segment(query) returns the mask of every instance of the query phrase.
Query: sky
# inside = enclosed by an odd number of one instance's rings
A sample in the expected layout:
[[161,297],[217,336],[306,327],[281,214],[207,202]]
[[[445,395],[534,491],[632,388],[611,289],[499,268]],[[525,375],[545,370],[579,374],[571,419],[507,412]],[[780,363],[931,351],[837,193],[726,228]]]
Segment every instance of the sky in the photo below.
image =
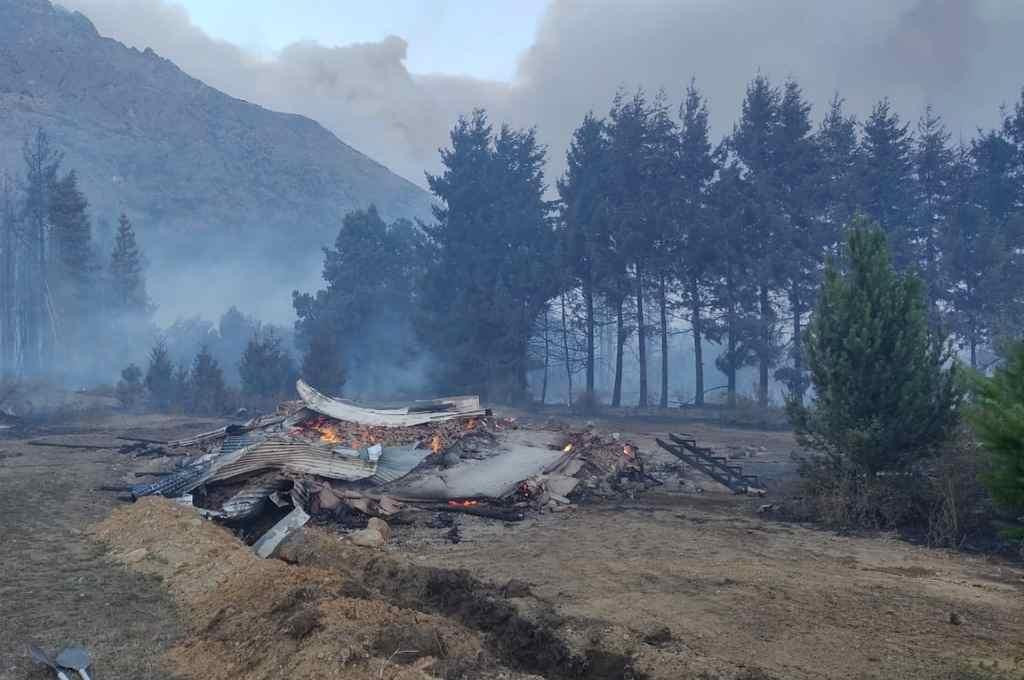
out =
[[333,46],[380,41],[390,35],[402,36],[409,44],[406,66],[414,73],[449,73],[491,80],[511,81],[514,77],[518,55],[530,46],[548,0],[389,0],[373,3],[350,0],[245,0],[245,11],[240,13],[238,0],[182,0],[182,4],[194,24],[212,37],[231,42],[256,54],[270,57],[293,42],[312,41],[327,46]]

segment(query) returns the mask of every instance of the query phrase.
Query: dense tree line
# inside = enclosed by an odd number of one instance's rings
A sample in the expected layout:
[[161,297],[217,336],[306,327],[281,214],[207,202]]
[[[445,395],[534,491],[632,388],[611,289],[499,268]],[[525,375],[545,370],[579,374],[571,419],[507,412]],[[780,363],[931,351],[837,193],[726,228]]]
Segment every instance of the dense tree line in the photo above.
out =
[[101,357],[104,346],[112,353],[117,351],[116,330],[128,325],[145,327],[152,311],[146,289],[143,257],[136,242],[133,224],[121,214],[116,243],[108,258],[101,255],[94,240],[89,204],[80,187],[76,171],[63,169],[63,157],[42,129],[23,144],[24,171],[17,179],[6,173],[0,180],[0,375],[35,376],[62,373],[78,379],[91,375],[97,364],[116,362],[114,355]]
[[[708,357],[725,377],[728,402],[736,403],[741,369],[754,369],[757,400],[767,404],[774,381],[799,402],[810,384],[803,333],[830,254],[838,252],[850,220],[860,213],[881,226],[898,270],[918,272],[924,284],[930,324],[950,331],[972,367],[987,363],[1002,339],[1020,335],[1024,290],[1024,97],[996,129],[979,131],[975,138],[954,143],[939,114],[928,108],[915,127],[900,118],[888,100],[879,101],[863,122],[848,115],[838,94],[815,125],[810,105],[796,81],[776,85],[760,74],[749,83],[734,127],[717,145],[710,140],[707,102],[692,82],[676,112],[663,94],[619,93],[605,117],[588,114],[575,131],[568,148],[565,173],[555,184],[558,201],[550,201],[543,171],[546,151],[532,130],[494,129],[482,110],[458,121],[442,154],[443,172],[427,179],[439,202],[433,223],[416,229],[416,244],[390,251],[413,266],[401,272],[375,255],[411,306],[401,308],[416,323],[417,339],[406,351],[432,353],[434,387],[478,391],[500,400],[524,397],[529,370],[543,370],[543,392],[551,370],[583,374],[581,392],[594,394],[601,364],[611,371],[610,403],[622,404],[625,355],[631,352],[639,368],[638,403],[669,405],[671,336],[689,333],[694,361],[693,402],[704,403]],[[336,275],[329,273],[332,257],[354,271],[374,246],[340,239],[328,262],[328,292],[295,299],[308,349],[317,339],[311,320],[327,313]],[[652,354],[660,356],[658,387],[647,384]]]

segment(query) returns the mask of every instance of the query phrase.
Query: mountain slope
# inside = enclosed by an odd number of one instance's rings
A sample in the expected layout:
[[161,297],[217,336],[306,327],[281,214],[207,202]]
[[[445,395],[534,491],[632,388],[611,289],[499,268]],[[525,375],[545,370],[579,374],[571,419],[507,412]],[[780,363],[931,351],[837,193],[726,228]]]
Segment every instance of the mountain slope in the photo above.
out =
[[[42,0],[0,0],[0,169],[21,173],[21,142],[41,126],[65,155],[64,167],[78,170],[95,218],[115,224],[117,213],[125,211],[136,223],[157,275],[176,277],[182,255],[195,275],[197,263],[216,262],[247,276],[245,262],[276,265],[286,247],[293,261],[275,273],[286,274],[298,264],[314,267],[320,246],[332,241],[344,212],[375,203],[386,218],[429,216],[429,194],[345,144],[315,122],[301,116],[276,113],[226,95],[185,74],[172,63],[149,50],[141,52],[100,36],[87,18]],[[308,271],[300,278],[278,283],[296,285],[309,281]]]

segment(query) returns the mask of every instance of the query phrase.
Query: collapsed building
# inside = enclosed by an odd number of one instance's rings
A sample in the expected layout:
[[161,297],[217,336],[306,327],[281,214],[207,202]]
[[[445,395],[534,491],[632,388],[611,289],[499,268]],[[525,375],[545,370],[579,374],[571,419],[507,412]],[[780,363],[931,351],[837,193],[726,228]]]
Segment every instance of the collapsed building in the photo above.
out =
[[204,516],[227,522],[245,522],[276,508],[290,510],[253,544],[257,554],[268,556],[289,533],[307,523],[311,516],[350,509],[371,517],[387,518],[403,512],[461,512],[510,521],[520,520],[529,511],[557,511],[569,508],[581,496],[625,485],[630,492],[660,483],[645,472],[638,448],[616,436],[550,426],[528,427],[513,419],[496,417],[474,396],[449,397],[384,408],[372,408],[322,394],[301,380],[296,384],[300,400],[281,404],[276,413],[169,443],[168,447],[189,453],[180,464],[153,482],[133,485],[128,489],[132,499],[157,494],[197,508]]

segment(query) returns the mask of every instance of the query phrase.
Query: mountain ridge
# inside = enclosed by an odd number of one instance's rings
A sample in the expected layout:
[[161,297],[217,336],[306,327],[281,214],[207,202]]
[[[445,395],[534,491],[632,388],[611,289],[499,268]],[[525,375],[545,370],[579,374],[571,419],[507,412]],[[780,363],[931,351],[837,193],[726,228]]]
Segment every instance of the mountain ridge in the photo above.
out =
[[345,212],[375,204],[386,219],[430,217],[430,196],[424,190],[354,149],[318,123],[300,115],[275,112],[225,94],[192,77],[151,49],[139,50],[100,35],[88,17],[45,0],[0,0],[0,170],[21,173],[21,142],[42,127],[65,157],[64,168],[77,170],[104,240],[104,224],[116,223],[117,213],[124,212],[137,224],[141,239],[158,272],[173,274],[173,264],[181,255],[202,260],[209,250],[222,258],[236,251],[246,257],[272,257],[286,247],[319,257],[319,247],[332,242]]

